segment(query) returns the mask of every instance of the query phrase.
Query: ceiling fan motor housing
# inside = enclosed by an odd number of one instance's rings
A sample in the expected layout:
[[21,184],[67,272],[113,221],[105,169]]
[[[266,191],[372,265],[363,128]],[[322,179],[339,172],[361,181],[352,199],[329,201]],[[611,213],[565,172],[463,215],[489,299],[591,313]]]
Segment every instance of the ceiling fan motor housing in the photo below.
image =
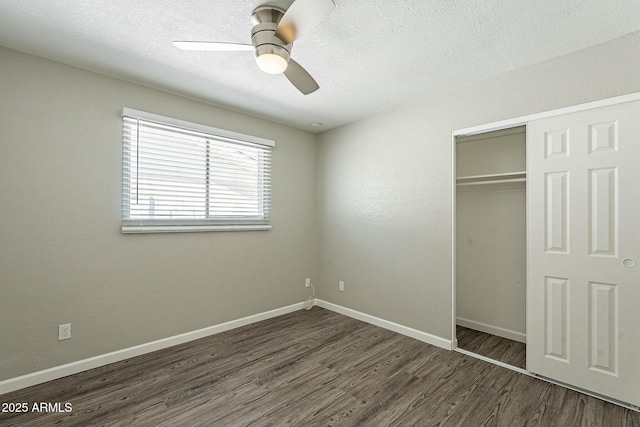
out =
[[254,25],[251,32],[252,43],[255,48],[255,54],[256,58],[266,54],[276,55],[282,57],[288,64],[292,48],[292,43],[286,43],[276,36],[275,33],[277,26],[285,12],[284,10],[274,6],[260,6],[252,12],[252,20]]

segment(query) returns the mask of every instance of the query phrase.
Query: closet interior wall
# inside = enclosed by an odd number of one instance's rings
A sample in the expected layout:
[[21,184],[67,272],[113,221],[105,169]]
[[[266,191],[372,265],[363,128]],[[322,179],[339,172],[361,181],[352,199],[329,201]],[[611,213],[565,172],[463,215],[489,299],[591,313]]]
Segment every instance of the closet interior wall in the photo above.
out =
[[482,134],[456,137],[456,320],[458,325],[526,343],[526,139],[525,126]]

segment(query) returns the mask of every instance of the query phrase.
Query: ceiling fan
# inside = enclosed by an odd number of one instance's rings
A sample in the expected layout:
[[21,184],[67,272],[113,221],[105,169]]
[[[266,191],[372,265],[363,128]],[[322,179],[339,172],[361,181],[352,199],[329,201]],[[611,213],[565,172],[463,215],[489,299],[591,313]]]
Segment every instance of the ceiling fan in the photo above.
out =
[[268,4],[259,6],[253,10],[251,17],[253,24],[251,35],[252,44],[225,42],[203,41],[174,41],[173,44],[180,49],[210,51],[224,51],[253,50],[259,68],[268,74],[282,74],[301,92],[306,95],[315,91],[320,87],[310,74],[299,64],[291,58],[293,42],[321,22],[335,7],[333,0],[295,0],[287,10]]

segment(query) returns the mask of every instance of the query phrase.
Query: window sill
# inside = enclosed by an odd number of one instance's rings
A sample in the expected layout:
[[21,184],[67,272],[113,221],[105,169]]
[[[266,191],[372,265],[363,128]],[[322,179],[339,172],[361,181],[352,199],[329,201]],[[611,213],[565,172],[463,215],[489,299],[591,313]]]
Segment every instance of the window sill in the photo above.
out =
[[216,232],[239,231],[264,231],[269,230],[273,227],[270,225],[259,225],[255,224],[251,225],[247,224],[248,225],[155,225],[123,224],[120,231],[124,234],[144,234],[167,233],[180,233],[203,232]]

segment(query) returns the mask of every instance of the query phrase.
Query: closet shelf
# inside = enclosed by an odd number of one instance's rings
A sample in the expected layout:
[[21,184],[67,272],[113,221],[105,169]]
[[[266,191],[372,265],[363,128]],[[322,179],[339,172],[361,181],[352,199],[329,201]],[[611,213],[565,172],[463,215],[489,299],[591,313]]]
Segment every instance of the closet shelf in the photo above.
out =
[[521,171],[519,172],[515,172],[485,175],[467,176],[459,177],[456,180],[456,186],[478,185],[495,184],[509,182],[526,182],[526,171]]

